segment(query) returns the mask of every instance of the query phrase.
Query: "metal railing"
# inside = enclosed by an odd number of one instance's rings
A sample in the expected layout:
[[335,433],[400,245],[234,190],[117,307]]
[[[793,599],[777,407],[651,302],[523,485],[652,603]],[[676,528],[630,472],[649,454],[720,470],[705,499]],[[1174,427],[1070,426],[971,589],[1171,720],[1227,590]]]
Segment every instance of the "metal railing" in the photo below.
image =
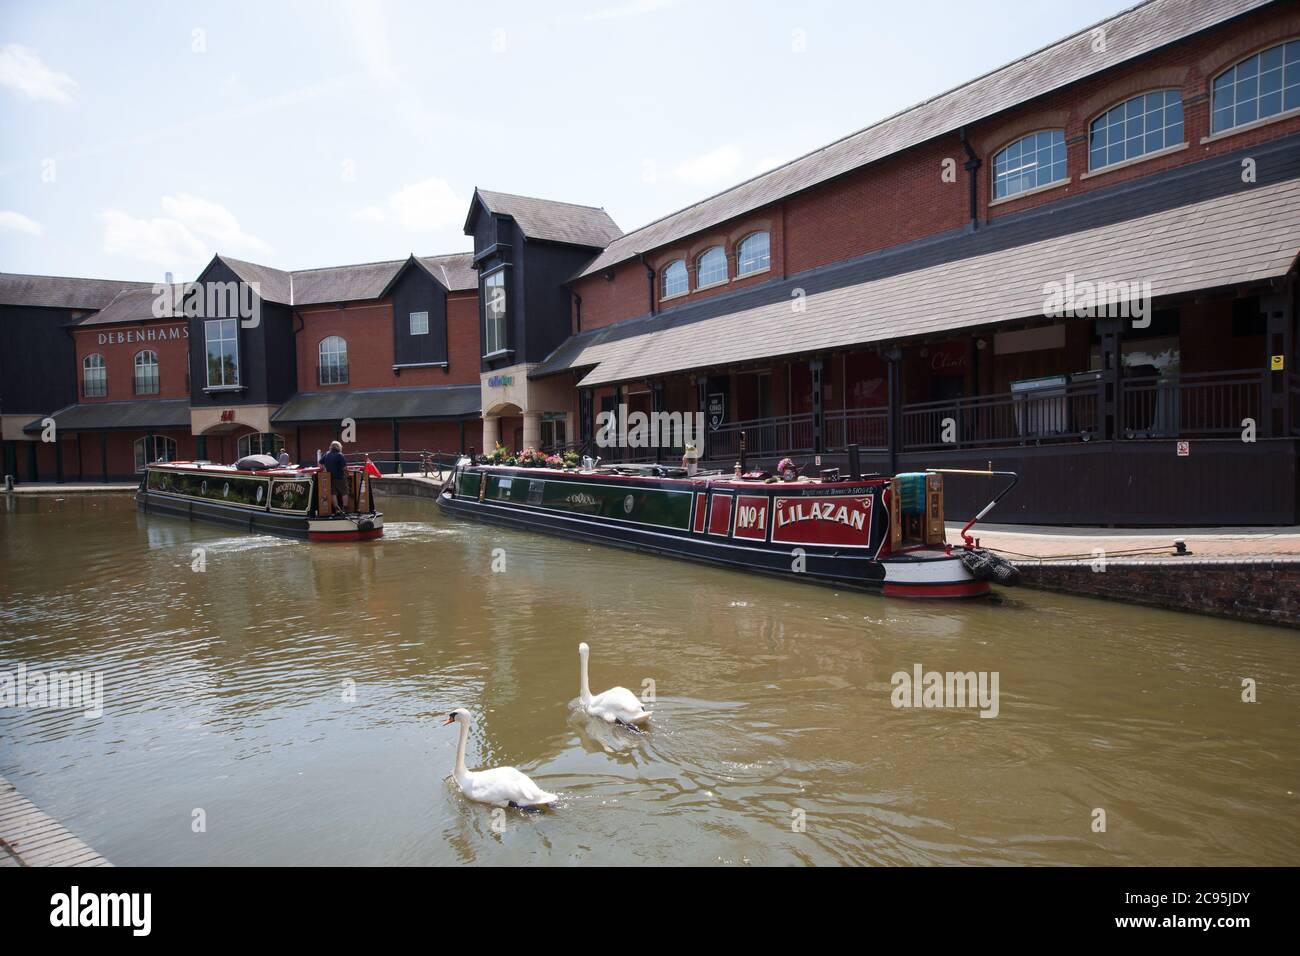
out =
[[1099,436],[1099,382],[1067,383],[1044,393],[1001,394],[904,405],[901,411],[901,447],[906,450],[1035,444],[1087,440]]
[[888,446],[888,409],[883,407],[864,409],[841,409],[826,411],[824,415],[824,446],[827,451],[842,451],[852,444],[856,444],[863,450],[885,450]]
[[787,454],[810,453],[814,451],[814,437],[813,416],[810,412],[801,414],[730,423],[706,432],[704,456],[708,458],[735,457],[739,455],[741,432],[746,435],[746,454],[752,456],[769,456]]
[[1217,372],[1189,373],[1173,376],[1144,376],[1123,378],[1120,383],[1118,437],[1129,439],[1160,438],[1190,438],[1241,433],[1243,419],[1250,418],[1260,423],[1268,373],[1260,368]]

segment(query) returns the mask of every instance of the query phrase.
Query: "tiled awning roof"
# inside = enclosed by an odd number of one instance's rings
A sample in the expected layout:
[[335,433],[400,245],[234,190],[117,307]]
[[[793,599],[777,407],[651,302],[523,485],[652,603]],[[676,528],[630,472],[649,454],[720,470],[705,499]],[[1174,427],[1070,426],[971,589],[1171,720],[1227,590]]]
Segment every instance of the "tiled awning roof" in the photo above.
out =
[[466,385],[402,388],[352,389],[323,392],[299,393],[288,400],[271,418],[273,424],[302,424],[322,422],[336,422],[346,418],[361,420],[445,418],[458,418],[478,415],[481,407],[481,392],[479,384]]
[[1000,219],[973,233],[948,234],[659,314],[583,334],[567,341],[529,374],[532,378],[570,369],[591,368],[579,384],[593,386],[698,369],[961,330],[1043,315],[1049,282],[1125,280],[1150,283],[1153,298],[1280,277],[1291,271],[1300,248],[1300,135],[1248,150],[1261,171],[1258,183],[1241,182],[1241,154],[1228,155]]
[[[97,402],[80,403],[68,406],[51,414],[60,432],[75,432],[126,429],[137,430],[190,429],[190,403],[188,398],[172,399]],[[42,420],[38,419],[24,426],[23,432],[30,434],[39,433],[42,429]]]

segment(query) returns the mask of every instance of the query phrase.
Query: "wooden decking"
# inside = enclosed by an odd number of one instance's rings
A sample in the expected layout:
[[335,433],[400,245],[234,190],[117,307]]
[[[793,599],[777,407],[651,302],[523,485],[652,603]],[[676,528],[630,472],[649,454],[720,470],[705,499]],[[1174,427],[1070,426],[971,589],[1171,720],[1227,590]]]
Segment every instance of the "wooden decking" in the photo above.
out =
[[0,867],[27,866],[68,866],[87,867],[112,865],[69,831],[60,823],[39,809],[19,793],[9,781],[0,776]]

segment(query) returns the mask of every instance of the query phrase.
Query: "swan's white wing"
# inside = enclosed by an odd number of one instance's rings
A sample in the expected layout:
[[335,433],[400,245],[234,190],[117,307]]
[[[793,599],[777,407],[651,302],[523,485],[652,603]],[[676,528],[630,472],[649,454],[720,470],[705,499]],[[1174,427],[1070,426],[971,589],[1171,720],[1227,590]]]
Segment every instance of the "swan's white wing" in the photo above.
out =
[[609,720],[614,719],[621,720],[626,723],[641,723],[650,718],[650,713],[644,709],[640,700],[633,692],[623,687],[614,687],[598,695],[593,696],[587,709],[590,714]]
[[476,801],[501,806],[513,803],[519,806],[534,806],[547,804],[557,799],[556,795],[543,790],[525,774],[512,767],[502,767],[470,773],[466,795]]

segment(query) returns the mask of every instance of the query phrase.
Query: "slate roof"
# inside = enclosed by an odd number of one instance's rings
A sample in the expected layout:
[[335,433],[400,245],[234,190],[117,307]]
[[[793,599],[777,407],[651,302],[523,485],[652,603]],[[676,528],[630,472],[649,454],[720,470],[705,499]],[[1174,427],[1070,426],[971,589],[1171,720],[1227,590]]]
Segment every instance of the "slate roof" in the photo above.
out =
[[[72,404],[52,414],[58,429],[67,432],[120,429],[156,429],[191,428],[190,402],[188,398],[176,399],[142,400]],[[24,433],[39,433],[43,427],[39,419],[24,426]]]
[[33,306],[68,309],[103,309],[123,290],[137,288],[150,288],[150,283],[126,281],[0,273],[0,305]]
[[[507,215],[515,221],[526,238],[557,242],[597,248],[603,248],[622,235],[622,231],[604,209],[480,189],[475,189],[475,196],[493,214]],[[472,201],[470,213],[472,218],[474,205]]]
[[[759,208],[864,165],[965,126],[1196,33],[1231,18],[1267,4],[1271,0],[1152,0],[1120,13],[1002,67],[749,180],[615,239],[577,275],[586,276]],[[1106,50],[1093,51],[1093,31],[1105,27]]]
[[[1285,276],[1293,267],[1300,249],[1300,134],[1247,150],[1262,172],[1256,185],[1241,183],[1241,151],[1160,173],[1098,193],[1089,193],[999,219],[978,231],[950,233],[650,316],[582,334],[567,341],[529,374],[533,378],[569,369],[591,368],[579,384],[593,386],[714,366],[943,333],[1043,315],[1047,282],[1065,282],[1069,272],[1079,280],[1150,281],[1153,297]],[[804,312],[793,311],[796,289],[806,294]]]
[[[262,298],[266,301],[295,306],[362,301],[379,298],[400,269],[409,262],[410,258],[377,262],[292,271],[285,271],[220,255],[220,259],[243,281],[259,283]],[[472,253],[467,252],[415,258],[450,292],[477,289],[477,274],[472,267]]]
[[481,405],[481,390],[478,384],[468,385],[363,389],[297,393],[270,417],[274,424],[301,424],[340,420],[349,417],[359,420],[427,418],[455,418],[479,415]]
[[152,286],[141,289],[129,289],[118,293],[103,309],[76,322],[77,327],[109,324],[149,322],[160,318],[154,315],[154,305],[159,296],[154,291]]

